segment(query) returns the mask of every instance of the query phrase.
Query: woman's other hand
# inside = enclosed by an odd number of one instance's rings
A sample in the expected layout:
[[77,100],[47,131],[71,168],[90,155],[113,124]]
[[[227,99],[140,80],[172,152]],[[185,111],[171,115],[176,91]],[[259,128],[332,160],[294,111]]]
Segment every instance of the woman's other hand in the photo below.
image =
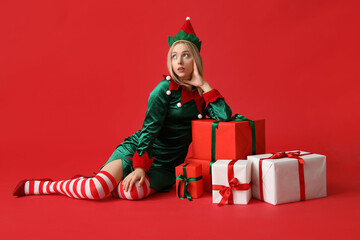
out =
[[136,182],[137,181],[139,180],[139,188],[144,183],[145,177],[146,176],[145,171],[143,168],[135,168],[134,171],[129,174],[123,181],[124,191],[131,191],[132,189],[132,188]]

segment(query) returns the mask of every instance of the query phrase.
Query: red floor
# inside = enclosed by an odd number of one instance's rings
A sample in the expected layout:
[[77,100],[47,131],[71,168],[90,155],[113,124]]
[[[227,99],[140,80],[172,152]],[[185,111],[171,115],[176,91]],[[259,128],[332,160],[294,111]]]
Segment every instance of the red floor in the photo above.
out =
[[[359,206],[360,198],[360,182],[355,176],[357,168],[340,167],[342,175],[332,167],[328,167],[328,197],[309,201],[273,206],[269,204],[252,199],[248,205],[238,205],[219,207],[211,202],[211,194],[207,193],[202,197],[191,202],[178,199],[174,189],[169,193],[155,195],[148,199],[140,201],[128,201],[109,198],[99,202],[83,200],[73,200],[61,195],[41,196],[32,196],[17,198],[11,196],[12,189],[22,177],[52,177],[57,180],[69,177],[77,172],[79,167],[75,164],[73,168],[66,169],[70,161],[66,161],[62,166],[44,166],[45,170],[37,169],[30,164],[41,160],[29,159],[29,165],[23,162],[24,168],[16,173],[12,171],[18,167],[15,157],[12,163],[1,161],[3,169],[1,177],[0,235],[2,239],[108,239],[112,237],[121,239],[125,237],[129,239],[217,239],[221,238],[238,239],[246,237],[254,239],[289,239],[358,239],[360,222],[360,210]],[[19,151],[19,158],[23,158],[23,151]],[[49,171],[49,176],[39,172]],[[35,172],[29,176],[29,172]]]
[[[359,93],[360,63],[359,1],[318,0],[314,1],[245,1],[234,0],[230,1],[187,0],[181,1],[96,1],[92,0],[58,1],[41,0],[33,1],[0,1],[0,240],[57,239],[207,239],[227,240],[272,239],[360,239],[360,182],[358,174],[360,169],[359,147]],[[105,162],[116,146],[142,126],[148,95],[166,72],[167,36],[176,34],[184,22],[186,16],[190,16],[195,30],[203,43],[202,52],[204,59],[206,81],[221,92],[235,113],[266,119],[266,151],[270,152],[299,149],[327,155],[328,198],[274,206],[253,199],[247,206],[238,205],[219,207],[211,202],[210,193],[192,202],[177,199],[174,188],[170,193],[156,195],[146,200],[135,202],[113,199],[99,202],[75,200],[59,195],[16,198],[10,195],[14,187],[20,179],[50,177],[57,181],[81,173],[86,175],[98,170]]]

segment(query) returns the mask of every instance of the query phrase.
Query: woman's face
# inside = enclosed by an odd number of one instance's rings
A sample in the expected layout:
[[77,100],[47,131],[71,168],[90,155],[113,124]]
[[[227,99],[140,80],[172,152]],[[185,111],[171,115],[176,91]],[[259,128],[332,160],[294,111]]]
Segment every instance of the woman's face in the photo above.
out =
[[181,80],[189,80],[192,78],[193,66],[193,57],[190,52],[186,45],[184,43],[180,43],[176,45],[175,45],[173,49],[171,54],[172,60],[172,66],[173,70],[176,74]]

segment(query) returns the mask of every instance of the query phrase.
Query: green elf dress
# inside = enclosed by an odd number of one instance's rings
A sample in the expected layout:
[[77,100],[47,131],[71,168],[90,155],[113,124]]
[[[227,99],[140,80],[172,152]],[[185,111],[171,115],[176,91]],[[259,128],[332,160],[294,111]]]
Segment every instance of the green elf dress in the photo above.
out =
[[123,171],[123,176],[125,177],[138,167],[145,169],[146,173],[150,180],[150,187],[159,192],[168,192],[175,181],[175,167],[184,162],[190,144],[192,140],[191,121],[196,119],[200,119],[206,116],[219,121],[227,121],[231,119],[232,112],[230,108],[226,103],[220,93],[215,89],[200,95],[197,90],[191,91],[186,90],[183,86],[179,85],[169,76],[164,75],[165,79],[161,81],[149,95],[146,114],[141,130],[137,131],[132,136],[125,138],[124,142],[119,145],[105,164],[118,159],[122,159]]

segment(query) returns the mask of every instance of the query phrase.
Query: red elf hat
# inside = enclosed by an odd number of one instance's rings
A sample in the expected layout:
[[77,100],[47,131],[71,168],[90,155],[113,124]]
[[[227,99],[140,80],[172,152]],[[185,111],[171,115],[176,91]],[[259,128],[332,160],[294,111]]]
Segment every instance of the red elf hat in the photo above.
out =
[[199,39],[195,34],[195,32],[190,21],[190,17],[187,17],[185,22],[180,31],[174,37],[168,36],[168,43],[170,48],[175,43],[179,41],[187,41],[195,45],[200,52],[201,47],[201,43],[203,42],[199,41]]

